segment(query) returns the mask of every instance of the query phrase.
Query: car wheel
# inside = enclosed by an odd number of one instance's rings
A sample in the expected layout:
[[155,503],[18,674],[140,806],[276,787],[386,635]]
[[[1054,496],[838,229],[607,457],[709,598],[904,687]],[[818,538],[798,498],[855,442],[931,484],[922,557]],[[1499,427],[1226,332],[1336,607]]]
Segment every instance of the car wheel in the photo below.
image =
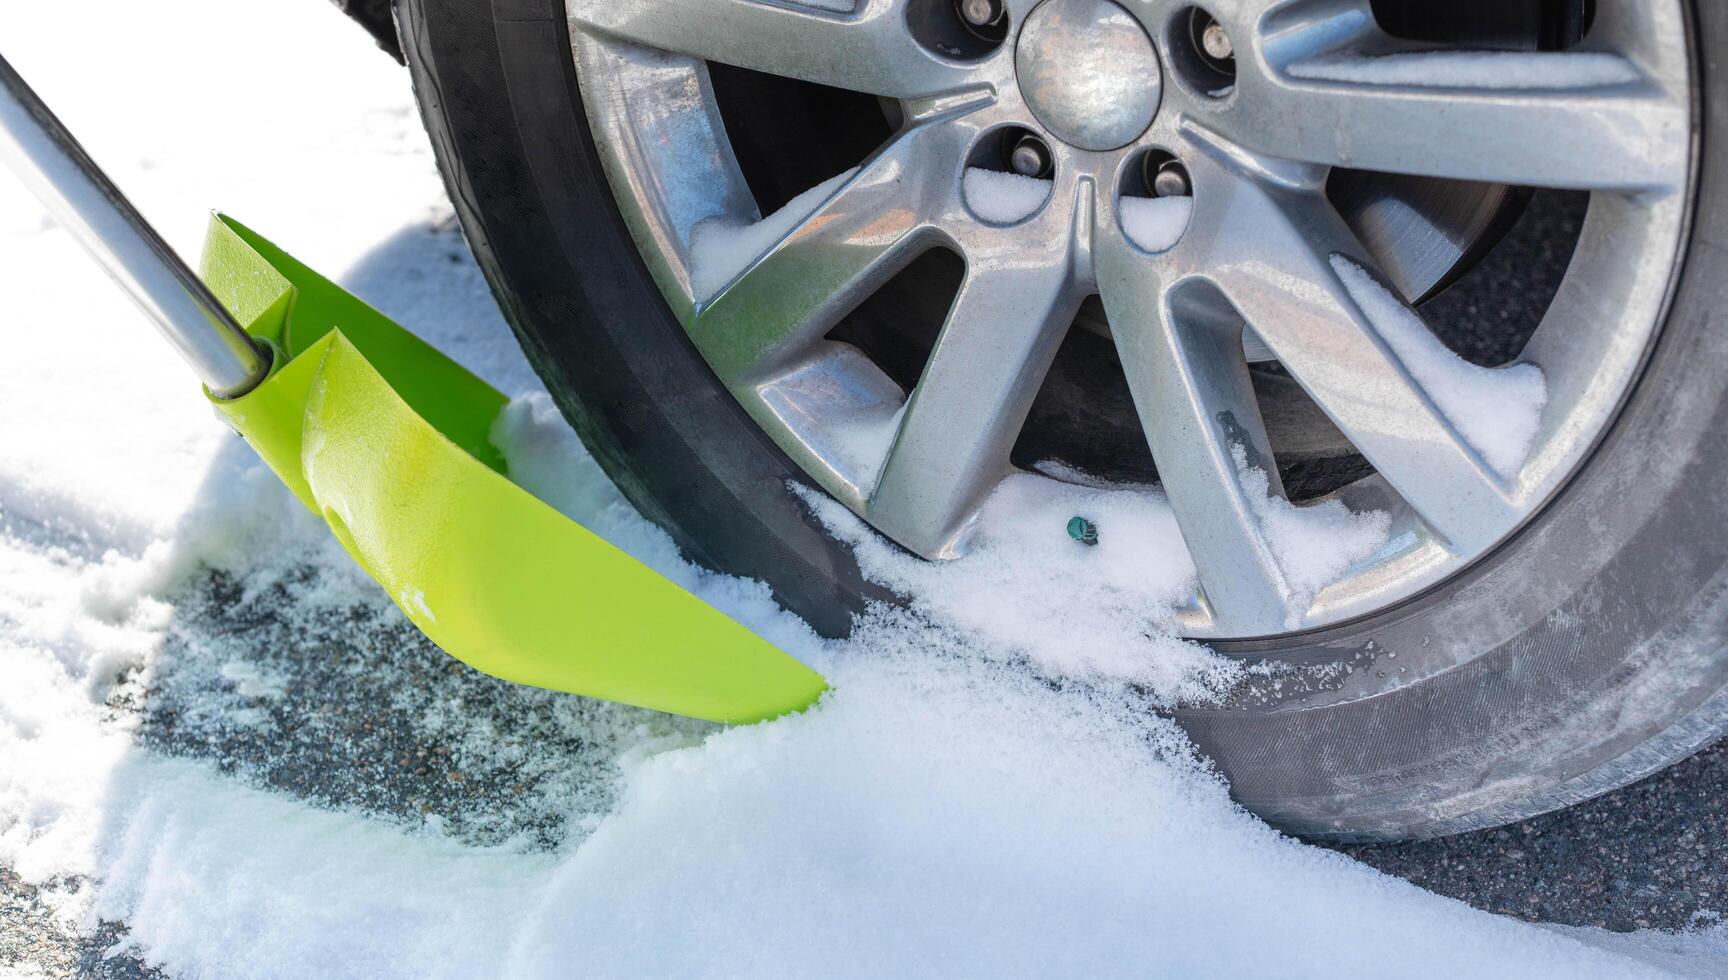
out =
[[[701,563],[768,582],[783,603],[833,635],[870,599],[887,599],[792,486],[828,496],[903,549],[932,562],[963,556],[982,504],[1008,474],[1163,488],[1198,574],[1178,627],[1221,653],[1276,665],[1220,703],[1174,710],[1247,807],[1292,831],[1358,840],[1448,833],[1510,821],[1598,794],[1686,756],[1728,727],[1724,432],[1728,339],[1718,322],[1725,258],[1719,52],[1728,50],[1728,11],[1683,0],[1495,3],[878,0],[766,3],[748,0],[399,0],[400,29],[428,128],[468,239],[545,384],[624,493]],[[1382,542],[1316,586],[1297,575],[1255,510],[1256,493],[1287,506],[1383,514]]]

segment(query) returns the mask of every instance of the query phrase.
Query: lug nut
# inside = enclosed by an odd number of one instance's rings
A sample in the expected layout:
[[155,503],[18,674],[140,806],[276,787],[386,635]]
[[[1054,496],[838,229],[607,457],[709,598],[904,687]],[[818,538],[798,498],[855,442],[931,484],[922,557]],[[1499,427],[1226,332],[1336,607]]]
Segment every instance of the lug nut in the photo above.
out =
[[972,27],[981,28],[988,27],[994,24],[1002,17],[1004,10],[1001,0],[957,0],[957,5],[962,18]]
[[1170,159],[1158,167],[1150,182],[1151,188],[1155,197],[1180,197],[1191,196],[1191,186],[1189,177],[1180,163]]
[[1176,197],[1191,196],[1192,190],[1190,177],[1182,163],[1170,154],[1160,151],[1151,151],[1141,161],[1143,186],[1155,197]]
[[1010,151],[1009,160],[1010,169],[1015,173],[1028,177],[1041,178],[1047,175],[1051,168],[1051,162],[1048,147],[1038,137],[1031,135],[1024,135],[1016,142]]
[[1201,46],[1206,55],[1219,62],[1233,60],[1233,45],[1227,33],[1221,25],[1214,21],[1206,25],[1201,34]]

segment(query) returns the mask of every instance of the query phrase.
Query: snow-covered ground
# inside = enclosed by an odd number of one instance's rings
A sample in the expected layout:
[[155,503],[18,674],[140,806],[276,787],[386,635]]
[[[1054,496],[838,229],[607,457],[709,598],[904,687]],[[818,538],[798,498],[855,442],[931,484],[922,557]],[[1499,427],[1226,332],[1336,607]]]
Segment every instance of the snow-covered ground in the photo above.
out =
[[[0,175],[0,839],[0,865],[24,879],[68,930],[91,934],[100,920],[124,922],[133,954],[179,977],[694,975],[1619,976],[1722,973],[1722,934],[1632,936],[1545,929],[1483,913],[1282,836],[1240,811],[1176,729],[1096,670],[1052,684],[943,602],[869,616],[847,644],[823,644],[752,585],[697,572],[623,502],[549,407],[456,239],[403,72],[321,0],[0,5],[3,50],[186,255],[196,254],[207,209],[222,206],[330,273],[520,398],[497,429],[521,482],[825,670],[836,690],[812,712],[734,731],[485,681],[438,660],[413,659],[401,618],[212,414],[185,370],[32,201]],[[325,726],[344,709],[300,682],[307,670],[344,673],[352,690],[374,691],[390,724],[357,721],[329,737],[344,746],[343,792],[313,792],[268,756],[275,731]],[[409,772],[515,785],[444,810],[393,788],[380,773],[398,762]],[[211,603],[283,625],[276,644],[202,614]],[[1201,651],[1167,638],[1152,644],[1190,680],[1216,668]],[[363,632],[365,661],[321,663],[331,632]],[[0,958],[0,975],[38,976],[30,962]],[[254,733],[258,752],[212,752]],[[422,766],[427,741],[454,748]]]

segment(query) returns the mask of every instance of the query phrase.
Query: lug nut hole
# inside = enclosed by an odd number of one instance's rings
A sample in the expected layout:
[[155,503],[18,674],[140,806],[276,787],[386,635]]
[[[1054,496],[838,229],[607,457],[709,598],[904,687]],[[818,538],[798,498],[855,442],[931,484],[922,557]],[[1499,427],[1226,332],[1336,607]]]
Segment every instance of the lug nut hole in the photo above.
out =
[[977,37],[992,44],[999,44],[1005,38],[1007,23],[1006,8],[1002,0],[953,0],[961,23]]
[[1183,163],[1167,151],[1152,149],[1142,153],[1124,169],[1118,189],[1117,206],[1118,222],[1129,241],[1145,252],[1156,253],[1166,251],[1175,245],[1185,231],[1191,214],[1193,190],[1191,175]]
[[989,224],[1008,225],[1024,221],[1040,210],[1052,192],[1055,163],[1050,146],[1040,135],[1022,127],[1006,127],[986,134],[969,154],[963,180],[963,191],[967,206],[979,219]]
[[1210,98],[1224,98],[1233,91],[1236,79],[1235,42],[1223,25],[1201,7],[1188,7],[1177,12],[1171,21],[1168,40],[1176,73],[1189,87]]
[[919,44],[941,56],[959,60],[974,60],[987,56],[999,48],[1007,38],[1010,20],[1004,0],[911,0],[907,7],[906,18],[910,33]]

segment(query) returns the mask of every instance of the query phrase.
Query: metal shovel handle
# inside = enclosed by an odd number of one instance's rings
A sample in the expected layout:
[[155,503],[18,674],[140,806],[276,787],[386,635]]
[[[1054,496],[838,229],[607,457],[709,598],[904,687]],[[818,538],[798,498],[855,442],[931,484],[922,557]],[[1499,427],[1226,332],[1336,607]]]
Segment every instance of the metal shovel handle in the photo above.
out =
[[270,353],[251,339],[202,282],[140,214],[4,58],[0,56],[0,155],[52,213],[146,314],[193,369],[213,396],[232,399],[253,389],[270,371]]

